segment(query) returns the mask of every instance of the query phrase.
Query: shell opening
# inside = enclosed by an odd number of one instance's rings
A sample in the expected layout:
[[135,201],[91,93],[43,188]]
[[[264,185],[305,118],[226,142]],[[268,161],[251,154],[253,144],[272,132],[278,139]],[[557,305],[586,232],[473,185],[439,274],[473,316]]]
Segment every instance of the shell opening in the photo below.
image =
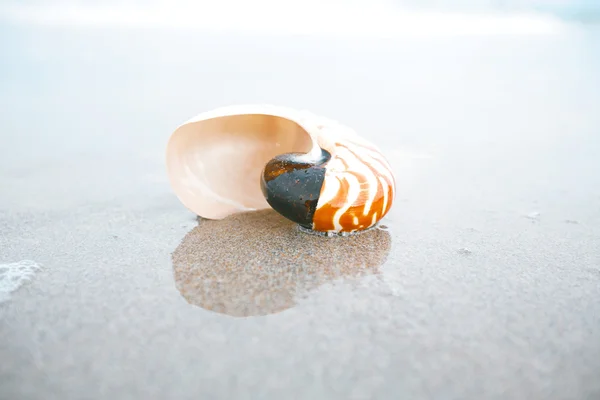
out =
[[206,119],[198,118],[182,125],[172,134],[167,146],[166,160],[168,176],[175,194],[186,207],[201,217],[212,219],[220,219],[237,212],[269,208],[260,188],[259,181],[263,167],[277,155],[294,152],[303,153],[312,159],[320,157],[322,151],[315,139],[297,123],[284,117],[262,114],[237,114],[233,115],[212,116]]

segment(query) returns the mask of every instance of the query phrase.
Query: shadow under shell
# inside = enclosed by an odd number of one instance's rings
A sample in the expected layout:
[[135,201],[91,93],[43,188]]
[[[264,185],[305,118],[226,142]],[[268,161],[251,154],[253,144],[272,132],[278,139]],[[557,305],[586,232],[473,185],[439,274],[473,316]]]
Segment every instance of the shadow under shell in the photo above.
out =
[[336,279],[357,277],[378,272],[378,267],[384,263],[391,248],[391,238],[387,231],[376,229],[355,236],[327,238],[300,233],[295,224],[270,209],[236,214],[222,220],[200,220],[199,225],[187,234],[172,256],[176,287],[188,302],[208,310],[237,317],[265,315],[280,312],[295,305],[295,299],[322,284]]

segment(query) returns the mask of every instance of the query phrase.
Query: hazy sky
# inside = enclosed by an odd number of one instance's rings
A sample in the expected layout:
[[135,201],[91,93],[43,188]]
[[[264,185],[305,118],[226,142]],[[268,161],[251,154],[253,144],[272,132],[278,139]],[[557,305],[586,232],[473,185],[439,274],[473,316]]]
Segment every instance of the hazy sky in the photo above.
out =
[[[52,6],[114,6],[143,7],[164,6],[188,8],[193,7],[209,7],[221,4],[234,5],[252,5],[259,8],[266,5],[275,6],[303,5],[307,4],[345,7],[352,6],[359,6],[363,8],[370,8],[382,5],[416,9],[471,10],[527,10],[543,8],[600,9],[600,1],[596,0],[317,0],[288,1],[284,0],[256,0],[252,1],[242,0],[52,0]],[[1,6],[5,7],[40,6],[49,6],[49,0],[3,0]]]
[[[160,0],[58,0],[49,4],[46,0],[0,1],[0,20],[20,23],[88,27],[158,27],[231,31],[252,31],[266,33],[318,34],[345,36],[351,35],[383,37],[479,34],[540,33],[557,32],[560,24],[555,19],[541,15],[526,15],[489,13],[493,11],[510,9],[514,11],[531,10],[533,6],[542,2],[556,4],[565,3],[558,0],[461,0],[452,1],[426,0],[317,0],[288,1],[276,0]],[[464,11],[474,11],[481,15],[465,15]]]

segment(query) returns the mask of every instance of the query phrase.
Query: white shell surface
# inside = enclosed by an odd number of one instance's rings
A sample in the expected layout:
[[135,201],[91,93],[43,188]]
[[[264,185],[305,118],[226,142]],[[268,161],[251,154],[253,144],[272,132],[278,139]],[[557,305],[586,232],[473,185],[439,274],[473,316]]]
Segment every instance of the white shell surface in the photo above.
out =
[[200,114],[179,126],[172,134],[168,142],[166,154],[167,173],[172,187],[179,200],[189,209],[201,217],[212,219],[220,219],[237,212],[268,208],[269,206],[261,192],[259,183],[260,175],[265,164],[276,155],[291,152],[308,153],[315,146],[311,136],[305,127],[310,125],[312,120],[311,115],[288,108],[265,105],[236,105],[216,109]]

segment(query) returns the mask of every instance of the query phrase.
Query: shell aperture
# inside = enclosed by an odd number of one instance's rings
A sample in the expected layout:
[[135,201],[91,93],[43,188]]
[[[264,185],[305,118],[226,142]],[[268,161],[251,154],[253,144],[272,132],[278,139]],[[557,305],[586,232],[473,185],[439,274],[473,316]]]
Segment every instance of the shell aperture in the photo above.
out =
[[[332,234],[349,233],[370,229],[390,211],[395,195],[395,184],[392,169],[377,147],[359,136],[351,129],[337,122],[306,112],[283,107],[264,105],[240,105],[219,108],[202,114],[181,125],[171,136],[167,149],[167,168],[170,181],[175,193],[185,206],[201,217],[212,219],[221,219],[240,212],[263,209],[270,207],[286,218],[309,230]],[[214,165],[215,160],[233,158],[244,162]]]

